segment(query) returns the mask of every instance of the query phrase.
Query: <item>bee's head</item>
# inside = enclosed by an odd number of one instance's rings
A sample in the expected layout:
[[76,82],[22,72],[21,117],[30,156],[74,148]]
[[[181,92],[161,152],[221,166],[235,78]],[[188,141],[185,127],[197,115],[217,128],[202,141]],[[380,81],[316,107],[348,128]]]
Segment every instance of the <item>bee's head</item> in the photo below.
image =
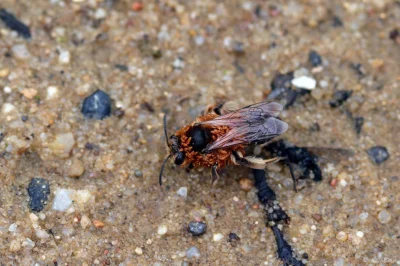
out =
[[169,158],[174,157],[174,163],[177,165],[182,165],[185,160],[185,153],[182,151],[180,151],[180,143],[179,138],[175,135],[173,135],[169,138],[168,138],[166,122],[166,116],[165,114],[163,119],[164,125],[164,132],[168,148],[169,148],[170,153],[164,160],[162,164],[159,176],[159,181],[160,187],[162,184],[162,176],[165,165]]
[[175,135],[174,135],[170,137],[170,141],[169,144],[171,152],[171,156],[174,156],[175,158],[174,162],[176,165],[180,165],[184,162],[185,158],[185,153],[182,151],[180,151],[180,147],[179,138]]

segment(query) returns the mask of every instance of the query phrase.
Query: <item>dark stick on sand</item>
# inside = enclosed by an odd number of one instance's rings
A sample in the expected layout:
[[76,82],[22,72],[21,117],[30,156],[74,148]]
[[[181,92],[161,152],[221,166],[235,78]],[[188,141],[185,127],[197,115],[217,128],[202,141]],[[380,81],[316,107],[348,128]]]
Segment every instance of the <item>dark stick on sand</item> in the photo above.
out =
[[285,266],[293,265],[296,266],[304,266],[305,264],[300,260],[295,257],[295,254],[292,248],[284,238],[282,231],[278,228],[278,224],[287,223],[291,220],[290,219],[286,212],[281,208],[276,200],[276,195],[274,191],[268,186],[266,179],[266,172],[263,170],[253,169],[253,172],[255,180],[255,185],[258,190],[258,196],[259,200],[264,206],[266,213],[266,225],[271,228],[274,234],[276,240],[278,257],[282,260]]

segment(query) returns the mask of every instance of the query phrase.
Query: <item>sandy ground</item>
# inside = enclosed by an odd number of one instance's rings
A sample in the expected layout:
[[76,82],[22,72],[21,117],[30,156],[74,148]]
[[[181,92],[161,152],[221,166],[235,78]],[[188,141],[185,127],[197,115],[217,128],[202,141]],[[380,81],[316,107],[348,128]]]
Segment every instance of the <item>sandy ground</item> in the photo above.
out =
[[[330,158],[322,165],[324,179],[321,183],[305,182],[297,194],[292,190],[289,172],[278,165],[271,166],[269,183],[275,190],[280,203],[291,217],[291,224],[283,228],[286,238],[298,253],[308,253],[308,265],[400,265],[399,205],[400,57],[400,37],[390,38],[400,26],[400,5],[398,1],[381,0],[347,1],[210,1],[143,1],[143,5],[129,0],[50,1],[2,0],[0,5],[30,27],[32,39],[23,39],[0,22],[0,133],[0,265],[282,265],[276,256],[276,245],[272,233],[265,227],[263,211],[258,204],[255,189],[242,190],[238,180],[251,177],[249,170],[231,167],[222,172],[217,186],[211,187],[209,169],[187,172],[170,164],[166,166],[163,192],[158,185],[158,174],[162,160],[166,154],[162,125],[163,112],[168,112],[168,127],[170,134],[196,117],[207,105],[233,99],[242,106],[264,100],[271,91],[270,83],[277,73],[305,73],[317,81],[316,88],[282,113],[282,117],[291,127],[282,137],[300,146],[344,148],[353,150],[355,154],[338,162]],[[113,101],[112,115],[102,120],[84,118],[81,112],[82,101],[97,89],[107,92]],[[39,212],[30,210],[27,187],[34,176],[46,179],[50,187],[49,203]],[[377,144],[386,147],[391,156],[380,165],[373,164],[366,151]],[[335,90],[353,90],[351,97],[339,108],[330,108],[329,102]],[[204,235],[194,238],[185,228],[193,220],[203,220],[209,227]],[[322,66],[314,68],[308,60],[309,50],[315,50],[323,59]],[[361,134],[356,134],[350,114],[365,117]],[[62,189],[67,189],[66,209],[59,210],[54,204]],[[241,238],[236,244],[228,243],[228,236],[232,231]],[[187,187],[187,196],[176,192]],[[336,157],[331,151],[328,157]]]

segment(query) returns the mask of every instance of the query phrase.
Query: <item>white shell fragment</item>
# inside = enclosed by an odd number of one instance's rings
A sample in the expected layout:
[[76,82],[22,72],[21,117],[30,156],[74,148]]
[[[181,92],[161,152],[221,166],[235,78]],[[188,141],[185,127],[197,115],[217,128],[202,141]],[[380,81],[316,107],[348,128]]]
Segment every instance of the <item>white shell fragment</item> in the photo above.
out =
[[308,90],[312,90],[316,88],[316,80],[310,77],[304,76],[300,76],[302,77],[295,78],[291,81],[292,85],[298,88],[306,89]]

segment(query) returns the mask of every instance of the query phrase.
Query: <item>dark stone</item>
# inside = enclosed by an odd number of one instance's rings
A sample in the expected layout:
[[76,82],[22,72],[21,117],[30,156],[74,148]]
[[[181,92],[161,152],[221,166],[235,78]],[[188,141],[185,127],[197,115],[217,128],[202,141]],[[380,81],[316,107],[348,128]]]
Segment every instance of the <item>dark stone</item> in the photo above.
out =
[[125,111],[123,109],[119,108],[117,108],[113,113],[116,117],[120,118],[124,116],[125,115]]
[[290,73],[282,74],[278,73],[271,82],[271,86],[272,92],[268,95],[267,100],[272,100],[281,102],[284,106],[284,108],[287,108],[294,104],[294,103],[298,97],[307,93],[307,90],[300,90],[302,89],[296,90],[292,89],[291,81],[294,77],[293,72],[288,72]]
[[271,88],[273,91],[283,89],[290,89],[291,87],[291,80],[293,80],[294,76],[293,72],[291,72],[284,74],[278,73],[274,78],[271,83]]
[[239,241],[240,239],[240,237],[235,233],[231,233],[233,232],[229,233],[228,238],[229,238],[228,241],[230,242],[235,241]]
[[364,77],[366,74],[365,70],[361,64],[357,63],[354,63],[350,64],[350,67],[357,73],[360,78]]
[[204,222],[197,222],[193,221],[188,224],[188,231],[194,236],[200,236],[204,234],[206,232],[207,226]]
[[309,129],[311,132],[319,132],[321,129],[319,123],[316,122],[312,124]]
[[395,30],[390,31],[389,36],[390,39],[394,41],[400,36],[399,30],[397,29],[393,29]]
[[234,41],[232,45],[232,51],[237,55],[243,55],[245,52],[244,48],[244,44],[242,42]]
[[334,93],[332,98],[329,102],[330,107],[335,108],[341,106],[345,101],[349,99],[352,94],[352,91],[346,90],[339,90]]
[[22,115],[21,118],[22,121],[25,122],[28,120],[28,116],[26,115]]
[[309,52],[308,59],[309,57],[309,62],[315,67],[322,65],[322,58],[316,51],[312,50]]
[[367,152],[370,158],[374,163],[378,165],[382,163],[388,159],[390,157],[389,153],[385,147],[381,146],[377,146],[370,148]]
[[4,23],[7,27],[14,31],[15,31],[21,36],[26,39],[30,39],[31,37],[31,33],[29,27],[19,20],[11,13],[4,9],[0,9],[0,18]]
[[360,134],[361,133],[364,122],[364,117],[355,117],[353,121],[355,130],[357,134]]
[[333,27],[342,27],[344,25],[340,17],[336,16],[334,16],[333,19],[333,24],[332,22]]
[[119,69],[119,70],[124,72],[128,71],[128,67],[126,65],[120,64],[115,64],[115,68]]
[[102,119],[108,116],[110,116],[111,112],[111,99],[108,94],[101,90],[97,90],[91,95],[86,98],[83,103],[81,111],[83,115],[87,118],[94,119]]
[[49,193],[50,195],[50,190],[49,183],[46,179],[38,178],[32,178],[30,184],[29,182],[28,190],[29,198],[30,196],[29,206],[32,211],[36,211],[38,212],[42,210],[47,203],[48,197]]

